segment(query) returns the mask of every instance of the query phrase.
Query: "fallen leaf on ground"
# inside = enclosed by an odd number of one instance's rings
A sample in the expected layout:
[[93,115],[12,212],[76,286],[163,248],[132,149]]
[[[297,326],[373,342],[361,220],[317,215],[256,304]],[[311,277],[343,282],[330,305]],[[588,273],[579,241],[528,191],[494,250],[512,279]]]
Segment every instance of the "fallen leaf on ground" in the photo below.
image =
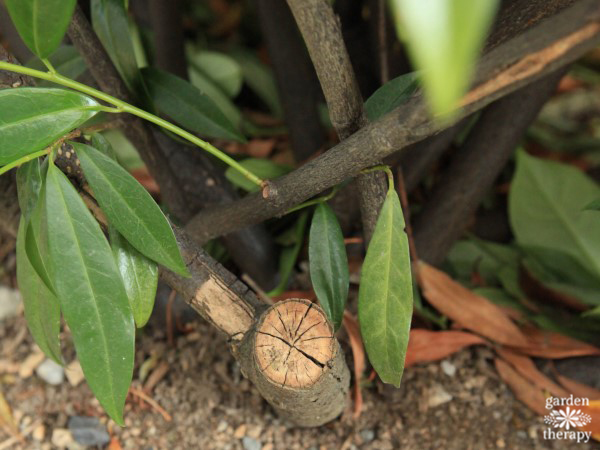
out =
[[[592,436],[596,441],[600,441],[600,400],[593,401],[589,401],[589,405],[583,405],[569,406],[570,410],[580,410],[582,414],[586,414],[590,416],[591,420],[587,425],[579,426],[577,427],[577,431],[592,432]],[[555,409],[560,410],[565,410],[568,405],[556,407]]]
[[538,388],[521,375],[506,362],[499,358],[495,358],[495,365],[500,377],[510,388],[513,392],[516,398],[522,402],[533,411],[540,415],[544,415],[549,412],[545,409],[545,397],[541,389]]
[[551,359],[556,359],[579,356],[600,355],[600,349],[592,345],[561,334],[549,331],[541,330],[532,326],[523,329],[523,332],[527,338],[527,344],[514,346],[518,352],[533,356]]
[[484,345],[488,343],[479,336],[468,332],[458,331],[431,331],[423,329],[411,329],[405,362],[405,367],[424,362],[436,361],[444,358],[468,346],[482,344]]
[[511,364],[515,370],[539,388],[552,394],[554,397],[565,398],[569,396],[569,392],[562,388],[541,372],[536,366],[530,357],[518,354],[508,349],[502,348],[495,349],[502,359]]
[[445,273],[423,262],[419,262],[418,281],[423,291],[423,295],[436,309],[456,322],[462,327],[470,330],[501,344],[516,346],[527,344],[527,339],[516,325],[499,307],[483,297],[479,296],[452,279]]
[[158,382],[167,374],[170,369],[170,365],[165,361],[162,361],[157,367],[148,377],[143,387],[143,393],[150,394]]
[[348,311],[344,311],[343,324],[348,334],[353,355],[354,369],[354,401],[353,416],[356,420],[360,416],[362,408],[362,394],[360,386],[362,378],[362,376],[366,366],[365,361],[365,354],[359,326],[355,317],[352,316]]

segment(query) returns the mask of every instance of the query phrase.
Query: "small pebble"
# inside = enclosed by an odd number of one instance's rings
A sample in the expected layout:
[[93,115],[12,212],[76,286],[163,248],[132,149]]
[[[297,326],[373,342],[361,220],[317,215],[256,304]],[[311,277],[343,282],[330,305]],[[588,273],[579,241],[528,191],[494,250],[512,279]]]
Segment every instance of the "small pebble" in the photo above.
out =
[[87,446],[102,446],[108,444],[110,437],[104,426],[99,421],[97,418],[93,417],[74,416],[69,418],[68,426],[75,440],[80,444]]
[[247,428],[247,427],[244,423],[237,428],[236,429],[234,433],[234,437],[237,439],[240,439],[245,436]]
[[224,420],[220,420],[217,427],[216,431],[221,433],[226,431],[228,427],[228,423]]
[[80,364],[78,360],[73,360],[66,368],[65,374],[70,385],[75,387],[81,383],[84,379],[84,375]]
[[242,443],[244,450],[261,450],[262,446],[261,442],[253,438],[247,436],[242,438]]
[[446,392],[441,385],[435,384],[429,391],[429,396],[427,401],[428,407],[436,407],[452,400],[453,396]]
[[17,290],[11,289],[0,285],[0,320],[2,320],[16,316],[18,314],[21,303],[21,298],[19,293]]
[[496,446],[499,448],[505,448],[506,445],[504,440],[500,438],[496,442]]
[[450,362],[446,360],[443,360],[440,364],[442,370],[447,376],[452,377],[456,374],[456,366],[455,366]]
[[362,439],[365,443],[367,443],[375,439],[375,434],[373,430],[369,429],[365,429],[360,432],[360,435]]
[[58,428],[53,430],[52,435],[51,441],[54,446],[60,448],[66,448],[71,446],[74,442],[73,437],[70,431],[66,429]]
[[42,379],[51,385],[60,385],[64,380],[64,371],[63,367],[59,365],[51,359],[47,359],[36,368],[36,374]]
[[497,397],[495,393],[491,391],[486,389],[483,393],[483,401],[485,406],[488,407],[493,405],[497,401]]
[[34,440],[39,441],[43,441],[45,437],[45,426],[40,424],[40,425],[35,428],[32,433],[32,436]]

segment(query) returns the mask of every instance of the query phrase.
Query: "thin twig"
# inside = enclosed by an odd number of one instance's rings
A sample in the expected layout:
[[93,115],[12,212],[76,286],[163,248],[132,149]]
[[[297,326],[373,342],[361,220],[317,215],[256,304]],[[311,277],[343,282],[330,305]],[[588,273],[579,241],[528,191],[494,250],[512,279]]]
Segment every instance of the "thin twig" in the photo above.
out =
[[154,409],[159,413],[160,413],[166,422],[172,421],[171,415],[163,408],[152,398],[145,393],[143,391],[133,387],[130,387],[129,391],[131,394],[140,398],[146,402]]

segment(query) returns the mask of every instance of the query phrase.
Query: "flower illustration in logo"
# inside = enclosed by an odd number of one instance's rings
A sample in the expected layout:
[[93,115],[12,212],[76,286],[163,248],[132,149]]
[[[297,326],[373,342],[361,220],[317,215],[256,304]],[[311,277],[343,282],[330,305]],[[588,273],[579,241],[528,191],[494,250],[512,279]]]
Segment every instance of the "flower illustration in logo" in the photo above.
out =
[[544,422],[549,425],[553,426],[555,428],[564,428],[568,430],[572,427],[578,427],[583,426],[591,422],[591,416],[582,412],[581,410],[571,410],[568,406],[563,410],[554,410],[548,415],[544,417]]

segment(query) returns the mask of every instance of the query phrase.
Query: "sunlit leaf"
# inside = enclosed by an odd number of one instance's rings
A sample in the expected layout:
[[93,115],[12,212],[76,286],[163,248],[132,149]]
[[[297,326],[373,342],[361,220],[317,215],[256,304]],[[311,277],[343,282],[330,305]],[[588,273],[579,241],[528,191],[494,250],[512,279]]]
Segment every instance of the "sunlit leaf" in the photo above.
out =
[[240,140],[244,139],[211,98],[190,83],[176,76],[154,68],[147,68],[142,71],[152,99],[159,110],[186,128],[206,136]]
[[388,82],[375,91],[365,102],[364,106],[366,114],[369,120],[374,121],[406,102],[416,91],[418,87],[418,75],[415,71],[393,79]]
[[84,144],[73,142],[72,144],[80,160],[84,174],[92,189],[96,199],[112,225],[139,251],[147,257],[184,276],[189,275],[180,253],[172,228],[163,213],[147,191],[124,169],[116,162],[96,149]]
[[58,48],[67,29],[76,4],[76,0],[6,0],[6,6],[14,24],[23,40],[33,53],[42,58],[46,58]]
[[413,292],[408,244],[403,215],[398,195],[394,190],[389,190],[382,208],[363,264],[359,292],[359,322],[368,357],[382,381],[399,386],[403,373],[413,308]]
[[46,188],[46,199],[48,211],[53,211],[48,216],[48,233],[51,238],[48,242],[53,279],[64,316],[71,331],[79,360],[90,387],[108,414],[119,424],[123,424],[122,411],[133,373],[133,367],[135,330],[133,318],[124,287],[110,248],[99,226],[70,182],[59,169],[52,165],[48,169]]
[[309,242],[309,255],[310,273],[312,284],[320,304],[336,331],[341,325],[349,288],[349,274],[348,263],[342,231],[335,215],[331,208],[325,203],[320,203],[315,210],[310,229]]
[[393,11],[395,24],[399,35],[405,42],[413,64],[421,71],[421,77],[425,92],[434,113],[440,115],[446,115],[456,108],[459,100],[468,88],[471,81],[476,59],[482,47],[498,6],[499,0],[389,0]]
[[152,312],[157,288],[158,278],[158,268],[155,262],[147,258],[130,245],[122,235],[112,227],[110,229],[110,243],[119,271],[121,274],[137,328],[144,326],[147,322]]
[[23,156],[41,150],[95,115],[99,104],[94,100],[79,93],[62,89],[38,88],[17,88],[0,90],[0,165],[4,165],[14,161]]

